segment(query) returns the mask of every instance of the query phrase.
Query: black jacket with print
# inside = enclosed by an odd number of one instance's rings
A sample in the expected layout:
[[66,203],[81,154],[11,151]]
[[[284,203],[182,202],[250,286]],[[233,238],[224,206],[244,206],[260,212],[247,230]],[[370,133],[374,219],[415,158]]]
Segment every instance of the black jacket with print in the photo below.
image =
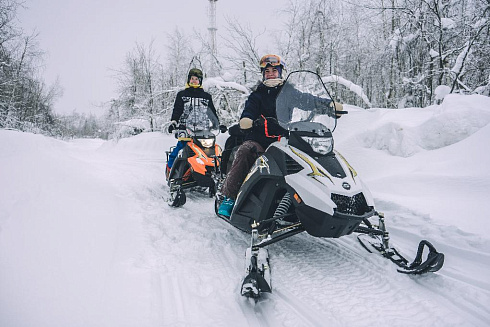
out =
[[201,87],[197,88],[189,87],[185,89],[178,92],[175,100],[174,107],[172,114],[171,119],[177,122],[182,118],[188,118],[186,117],[182,117],[182,114],[189,115],[189,109],[194,107],[196,103],[202,106],[207,107],[210,111],[216,118],[219,121],[216,110],[213,103],[211,95],[203,90]]

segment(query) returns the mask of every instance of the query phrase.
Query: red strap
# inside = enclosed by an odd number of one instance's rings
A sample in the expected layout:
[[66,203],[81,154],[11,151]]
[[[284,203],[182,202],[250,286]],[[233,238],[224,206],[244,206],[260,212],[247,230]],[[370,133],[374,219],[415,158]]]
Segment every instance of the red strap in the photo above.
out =
[[269,135],[268,130],[268,122],[266,118],[262,115],[261,116],[264,120],[265,133],[266,137],[271,138],[278,138],[278,141],[280,141],[281,137],[281,135],[278,136],[274,135]]

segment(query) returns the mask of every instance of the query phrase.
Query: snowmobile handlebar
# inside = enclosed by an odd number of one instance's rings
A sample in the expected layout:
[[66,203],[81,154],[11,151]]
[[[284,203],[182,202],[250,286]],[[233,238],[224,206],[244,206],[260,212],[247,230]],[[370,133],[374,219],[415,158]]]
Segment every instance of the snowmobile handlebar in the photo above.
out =
[[[171,132],[174,134],[175,138],[181,141],[187,141],[194,136],[194,131],[188,130],[186,125],[185,123],[181,123],[177,125],[177,127]],[[219,125],[218,129],[219,133],[224,133],[228,131],[228,129],[226,125]]]

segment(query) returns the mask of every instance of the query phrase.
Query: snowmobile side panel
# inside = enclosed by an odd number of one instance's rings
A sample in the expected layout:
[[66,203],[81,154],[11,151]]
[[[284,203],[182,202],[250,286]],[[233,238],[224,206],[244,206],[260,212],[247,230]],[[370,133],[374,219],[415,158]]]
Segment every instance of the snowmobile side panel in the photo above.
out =
[[[329,189],[325,187],[326,182],[332,184],[328,179],[320,176],[316,176],[314,177],[308,176],[305,168],[305,172],[303,171],[297,174],[285,176],[285,180],[288,185],[297,192],[305,204],[318,210],[323,211],[330,215],[334,215],[335,204],[331,199],[331,194]],[[312,179],[316,180],[312,183]]]
[[270,218],[273,214],[275,207],[273,203],[280,196],[282,197],[287,186],[285,182],[280,169],[271,155],[266,152],[258,158],[242,186],[230,219],[231,224],[240,229],[250,232],[254,221],[258,222]]
[[197,185],[205,187],[214,187],[215,183],[211,175],[211,170],[212,168],[208,166],[207,168],[206,166],[206,173],[204,174],[192,171],[192,176],[193,180],[197,182]]
[[173,165],[170,171],[168,180],[167,182],[168,186],[171,186],[172,180],[175,179],[180,179],[183,175],[185,171],[189,167],[187,163],[187,160],[183,158],[179,155],[175,160]]
[[230,218],[231,224],[243,230],[250,232],[251,230],[251,226],[254,221],[259,222],[271,217],[273,213],[270,213],[271,204],[277,197],[277,193],[280,191],[283,184],[279,178],[268,178],[266,179],[262,179],[251,185],[249,190],[246,195],[246,199],[242,200],[240,203],[236,203],[234,210]]

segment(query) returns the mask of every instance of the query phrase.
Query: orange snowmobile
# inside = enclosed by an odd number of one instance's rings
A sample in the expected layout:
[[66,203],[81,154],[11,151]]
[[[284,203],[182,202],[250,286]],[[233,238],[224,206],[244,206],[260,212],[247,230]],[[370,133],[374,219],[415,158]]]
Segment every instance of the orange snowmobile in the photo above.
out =
[[[218,158],[220,157],[222,152],[221,148],[216,142],[216,136],[210,128],[204,130],[202,126],[199,127],[194,124],[186,124],[185,120],[181,120],[179,125],[176,130],[175,135],[178,140],[186,143],[179,153],[173,164],[167,177],[167,182],[170,189],[170,196],[169,205],[175,207],[183,206],[186,202],[186,196],[184,190],[191,189],[202,191],[207,189],[210,198],[216,194],[216,186],[220,177],[220,166]],[[208,119],[214,118],[212,123],[204,125],[216,126],[217,118],[213,117]],[[219,127],[221,132],[225,132],[227,127],[220,125]],[[167,162],[169,155],[173,149],[173,147],[167,152]]]

